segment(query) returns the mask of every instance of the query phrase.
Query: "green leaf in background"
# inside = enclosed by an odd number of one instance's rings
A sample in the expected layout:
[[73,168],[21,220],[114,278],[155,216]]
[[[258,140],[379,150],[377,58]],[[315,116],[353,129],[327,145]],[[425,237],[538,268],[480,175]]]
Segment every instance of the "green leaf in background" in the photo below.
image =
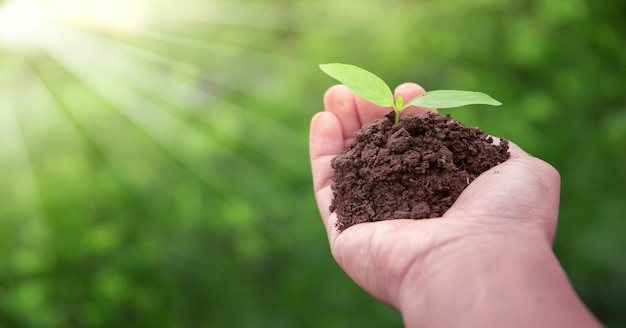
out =
[[360,97],[379,106],[386,107],[393,107],[394,103],[394,97],[388,85],[380,78],[372,73],[353,65],[336,63],[324,64],[318,66],[326,73],[346,86],[354,93]]
[[426,93],[413,99],[405,105],[410,107],[410,105],[423,107],[436,108],[449,108],[475,104],[481,104],[497,106],[502,105],[501,103],[485,93],[469,91],[449,90],[434,90]]

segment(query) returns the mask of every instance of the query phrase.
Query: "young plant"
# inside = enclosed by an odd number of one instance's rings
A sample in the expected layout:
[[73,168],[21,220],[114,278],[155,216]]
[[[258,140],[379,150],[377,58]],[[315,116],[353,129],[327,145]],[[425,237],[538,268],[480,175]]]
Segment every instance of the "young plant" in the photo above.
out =
[[436,90],[427,92],[414,98],[405,104],[404,99],[399,95],[396,100],[391,90],[387,84],[380,78],[374,74],[354,65],[335,63],[318,65],[327,74],[342,83],[358,96],[370,102],[383,107],[392,107],[395,113],[395,124],[399,122],[400,116],[403,111],[410,106],[415,106],[433,108],[451,108],[474,104],[481,104],[497,106],[501,105],[501,103],[485,93],[469,91],[449,90]]

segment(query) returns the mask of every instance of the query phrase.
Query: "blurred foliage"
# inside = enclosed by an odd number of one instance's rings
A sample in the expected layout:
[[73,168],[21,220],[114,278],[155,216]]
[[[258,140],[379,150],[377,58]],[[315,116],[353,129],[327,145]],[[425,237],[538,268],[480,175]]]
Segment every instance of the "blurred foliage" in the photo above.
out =
[[626,2],[581,0],[319,1],[134,1],[66,6],[72,0],[56,1],[69,10],[54,10],[55,1],[42,2],[42,14],[63,14],[17,39],[5,31],[0,41],[0,268],[0,327],[373,327],[402,325],[399,313],[366,294],[345,276],[331,258],[312,194],[307,151],[309,117],[322,108],[321,97],[333,81],[319,71],[317,63],[350,62],[377,73],[392,85],[413,80],[428,89],[448,88],[485,91],[505,103],[505,107],[454,111],[455,118],[511,140],[559,169],[562,179],[562,204],[555,250],[580,296],[606,326],[626,326],[626,259],[626,219],[626,151]]

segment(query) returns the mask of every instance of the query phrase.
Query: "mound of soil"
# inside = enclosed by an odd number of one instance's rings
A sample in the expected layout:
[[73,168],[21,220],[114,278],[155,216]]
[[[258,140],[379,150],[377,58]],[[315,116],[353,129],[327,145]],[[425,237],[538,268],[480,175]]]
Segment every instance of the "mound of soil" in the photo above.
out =
[[449,114],[445,116],[432,113],[418,115],[410,114],[403,117],[398,124],[394,124],[395,114],[392,110],[386,117],[364,127],[356,133],[355,139],[344,152],[340,153],[332,160],[331,165],[334,169],[333,200],[330,210],[336,212],[338,217],[337,228],[342,230],[359,223],[395,219],[420,219],[440,217],[449,209],[461,193],[477,176],[509,158],[508,141],[501,138],[499,145],[494,145],[492,138],[478,128],[468,127],[452,119]]

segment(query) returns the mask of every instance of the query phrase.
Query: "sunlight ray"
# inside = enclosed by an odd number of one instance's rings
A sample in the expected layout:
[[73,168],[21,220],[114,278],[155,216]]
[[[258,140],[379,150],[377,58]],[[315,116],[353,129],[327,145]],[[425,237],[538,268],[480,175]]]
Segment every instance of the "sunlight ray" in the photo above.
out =
[[[260,145],[254,140],[245,140],[246,137],[235,132],[238,130],[222,123],[226,116],[234,117],[245,126],[254,127],[261,131],[272,131],[272,137],[276,140],[294,140],[299,135],[299,131],[248,108],[240,106],[217,95],[187,84],[183,86],[187,88],[191,87],[194,91],[202,93],[203,102],[204,106],[200,107],[196,104],[190,102],[186,99],[181,99],[180,94],[190,94],[190,92],[180,93],[181,89],[159,86],[151,86],[143,81],[134,83],[136,87],[148,92],[157,97],[163,102],[199,120],[203,125],[228,136],[253,149],[259,154],[296,173],[302,164],[299,160],[292,163],[292,156],[278,161],[272,156],[268,156],[266,145]],[[202,79],[201,74],[191,72],[192,75]],[[206,104],[211,104],[212,109],[205,108]]]
[[[343,37],[354,37],[353,33],[347,33],[342,29],[337,28],[334,25],[337,20],[328,18],[335,15],[347,16],[347,14],[356,15],[360,13],[358,2],[344,4],[336,1],[295,2],[288,1],[250,2],[236,1],[232,2],[220,1],[206,1],[196,0],[183,3],[176,3],[175,8],[165,5],[158,8],[158,12],[166,12],[170,15],[160,17],[163,21],[180,23],[185,22],[248,28],[260,30],[277,31],[314,34],[320,34]],[[324,17],[324,24],[320,24],[320,17]]]
[[[191,63],[185,62],[158,52],[145,49],[123,41],[96,34],[95,37],[100,38],[98,42],[106,42],[106,48],[110,50],[116,49],[157,64],[164,68],[173,68],[181,73],[213,85],[219,85],[222,89],[230,91],[234,90],[247,93],[246,86],[220,83],[220,80],[210,78]],[[182,82],[169,78],[167,82],[175,82],[174,90],[168,89],[173,85],[169,85],[159,92],[172,100],[181,100],[181,95],[192,96],[200,91],[204,96],[218,99],[217,92],[209,92],[208,88],[198,89],[197,85]],[[170,35],[154,32],[139,32],[136,34],[160,40],[169,44],[186,46],[196,50],[209,49],[213,48],[214,43],[185,37]],[[284,60],[288,60],[287,65],[313,65],[300,59],[276,54],[258,53],[253,50],[216,44],[219,47],[225,47],[225,51],[232,52],[244,51],[258,59],[258,55],[265,55],[271,58],[280,60],[281,65],[285,64]],[[120,76],[144,85],[162,80],[155,70],[146,70],[139,74],[128,75],[126,71],[122,71]],[[240,110],[248,111],[250,110],[239,106],[234,113],[240,113]],[[183,107],[190,104],[177,102],[179,106]],[[155,84],[151,87],[164,87],[163,85]],[[290,129],[283,125],[285,131]],[[275,120],[274,124],[281,124]],[[144,75],[152,78],[143,78]]]
[[[165,43],[195,51],[200,50],[200,54],[206,57],[207,52],[217,54],[226,58],[233,56],[245,56],[245,58],[258,60],[263,59],[276,62],[286,66],[297,65],[307,65],[311,64],[304,59],[293,56],[247,47],[219,42],[187,36],[173,34],[168,32],[151,31],[145,29],[139,30],[127,31],[123,36],[126,40],[131,35],[160,42]],[[77,28],[117,42],[122,42],[129,43],[133,41],[124,41],[114,34],[106,33],[105,30],[76,26]]]
[[[245,140],[236,132],[241,129],[230,128],[221,123],[225,117],[220,113],[226,113],[230,116],[235,116],[239,120],[263,127],[263,131],[273,131],[273,135],[280,140],[292,140],[299,133],[286,126],[268,118],[254,111],[238,106],[219,97],[205,89],[199,89],[199,85],[195,85],[188,83],[181,83],[172,79],[167,79],[167,84],[163,84],[163,78],[158,75],[155,70],[142,70],[141,73],[129,74],[127,68],[120,69],[115,67],[107,68],[107,76],[117,81],[125,81],[145,90],[150,91],[158,96],[161,101],[201,120],[205,126],[209,127],[216,131],[253,148],[257,153],[261,154],[271,160],[275,158],[265,154],[267,150],[264,146],[255,147],[255,144]],[[113,43],[104,43],[110,55],[112,50],[122,46],[124,50],[130,50],[132,54],[140,53],[141,58],[157,59],[161,65],[167,67],[184,65],[184,63],[160,54],[116,41],[110,41],[104,37],[103,42],[108,41]],[[200,80],[205,79],[193,67],[189,66],[184,72]],[[280,161],[276,163],[282,166],[287,165],[289,170],[297,172],[297,166],[302,163],[291,164]],[[207,104],[218,107],[207,111]],[[196,103],[190,103],[190,99],[200,100]],[[132,70],[139,69],[137,65]]]
[[[148,85],[152,82],[159,80],[156,76],[138,81],[135,75],[131,76],[125,74],[119,77],[131,80],[138,86],[142,86],[148,90],[154,90],[159,89],[159,93],[160,97],[175,105],[184,111],[190,112],[199,118],[198,113],[194,113],[188,101],[181,101],[181,95],[192,95],[199,92],[202,93],[206,101],[210,103],[219,103],[220,107],[225,106],[227,112],[236,113],[249,112],[245,115],[250,117],[252,120],[262,125],[270,125],[269,131],[278,131],[282,134],[286,134],[291,136],[299,132],[287,126],[269,118],[257,112],[220,98],[213,93],[208,92],[206,89],[198,89],[197,85],[192,85],[188,83],[182,83],[171,79],[167,82],[175,82],[174,89],[170,88],[172,85],[165,86],[156,84]],[[235,47],[179,36],[170,35],[154,32],[138,32],[137,35],[153,38],[174,45],[179,45],[191,48],[190,50],[196,50],[211,49],[215,46],[220,47],[224,47],[224,51],[231,53],[239,53],[242,49],[246,52],[250,52],[249,56],[255,57],[266,55],[273,59],[281,60],[281,65],[290,65],[290,63],[285,63],[284,60],[292,60],[291,65],[310,65],[301,60],[290,57],[275,54],[259,53],[252,50]],[[164,55],[159,55],[159,63],[165,66],[176,65],[181,62],[176,59],[166,59]],[[200,79],[204,78],[199,72],[189,70],[184,72]],[[140,51],[142,55],[149,53],[158,55],[158,53],[143,49],[139,49],[135,46],[130,46]],[[144,73],[154,75],[154,71],[149,71]],[[204,123],[208,123],[207,118],[203,118]],[[114,42],[123,42],[115,40]]]
[[[163,76],[153,68],[149,68],[129,60],[128,56],[117,52],[117,59],[102,58],[97,64],[98,70],[83,71],[84,75],[98,75],[99,83],[107,83],[102,75],[107,75],[117,86],[100,87],[105,90],[121,89],[118,82],[132,80],[137,85],[143,87],[149,83],[161,81],[161,85],[156,85],[160,97],[161,101],[171,103],[172,99],[177,99],[178,109],[191,109],[188,99],[181,99],[186,95],[193,95],[192,99],[207,100],[222,107],[229,104],[215,93],[220,89],[235,89],[247,92],[250,86],[228,83],[231,71],[208,75],[199,72],[198,64],[182,61],[160,53],[140,48],[136,46],[102,37],[97,40],[90,40],[88,45],[82,44],[94,35],[90,34],[79,35],[75,31],[52,25],[34,40],[64,66],[68,66],[68,63],[62,63],[62,59],[70,56],[74,58],[69,62],[75,62],[77,57],[82,58],[84,64],[93,67],[93,53],[104,54],[108,57],[114,53],[113,49],[121,50],[143,60],[154,63],[167,70],[174,68],[178,72],[214,86],[221,86],[217,90],[213,88],[204,88],[192,82],[180,83],[175,79],[168,79],[166,89],[163,83]],[[279,123],[266,118],[251,110],[239,107],[235,114],[236,120],[253,122],[257,125],[265,123],[272,125],[275,134],[283,132],[283,140],[292,140],[294,131]],[[221,115],[222,121],[216,120],[214,115],[203,115],[203,124],[240,143],[250,146],[260,154],[265,154],[266,149],[262,146],[255,147],[258,143],[243,140],[237,129],[222,128],[222,122],[225,115]],[[148,36],[163,42],[175,42],[182,46],[200,48],[210,50],[214,44],[199,42],[191,39],[156,33],[145,32]],[[277,60],[273,54],[255,53],[241,47],[241,52],[257,59],[247,61],[256,63],[262,58],[273,61],[288,62],[285,58]],[[238,51],[237,47],[224,46],[219,48],[222,53]],[[219,111],[199,111],[194,111],[196,119],[199,113],[214,113]],[[167,94],[162,91],[169,91],[173,81],[175,92]],[[130,28],[123,31],[130,35],[135,30]],[[225,147],[214,141],[214,148]],[[263,155],[270,160],[275,160],[272,155]],[[231,153],[236,158],[242,154]],[[178,93],[183,89],[187,93]],[[277,162],[284,166],[284,161]],[[76,37],[81,37],[78,43]],[[198,53],[197,50],[189,53]]]
[[[106,44],[108,49],[116,49],[139,58],[158,65],[167,70],[172,70],[190,77],[197,78],[203,82],[215,86],[219,86],[221,89],[230,90],[234,89],[246,92],[250,84],[242,84],[242,80],[236,80],[240,83],[229,82],[229,78],[233,73],[232,71],[224,72],[219,72],[215,71],[208,75],[204,72],[200,73],[201,63],[183,61],[170,55],[155,51],[142,48],[136,45],[114,39],[97,34],[92,34],[93,37],[98,39],[98,43]],[[250,77],[254,74],[250,72]]]
[[23,121],[8,88],[1,88],[0,93],[0,166],[3,172],[11,172],[3,176],[3,186],[1,194],[4,201],[7,201],[0,212],[5,212],[11,209],[20,209],[12,213],[11,218],[19,222],[20,230],[14,232],[19,234],[16,239],[22,244],[31,247],[36,247],[45,243],[47,239],[48,231],[46,215],[44,208],[44,203],[39,181],[33,165],[31,151],[24,134]]
[[[207,157],[217,149],[222,153],[227,153],[231,158],[242,160],[240,155],[229,150],[215,141],[206,138],[202,132],[182,121],[161,106],[155,104],[126,88],[120,87],[119,80],[113,79],[107,74],[101,74],[93,69],[91,62],[75,53],[63,51],[67,48],[61,45],[47,43],[44,48],[56,61],[99,96],[126,117],[138,129],[142,131],[160,147],[188,170],[193,173],[207,185],[215,185],[216,180],[224,180],[224,176],[206,169],[207,161],[211,161]],[[98,53],[98,48],[90,48],[94,53]],[[193,155],[198,153],[203,154],[202,156]],[[132,71],[126,73],[133,75]],[[199,144],[197,140],[203,140]]]
[[64,100],[62,95],[59,94],[59,90],[56,90],[51,81],[45,78],[43,74],[31,60],[27,58],[28,66],[38,78],[37,80],[48,95],[55,103],[57,108],[61,111],[62,115],[68,120],[76,131],[102,162],[111,168],[115,175],[115,178],[121,182],[127,190],[133,190],[132,185],[127,176],[123,174],[124,170],[120,166],[115,160],[113,154],[107,150],[107,148],[100,144],[97,139],[92,137],[88,126],[78,120]]
[[[292,155],[296,152],[292,143],[281,144],[282,149],[269,149],[263,144],[256,142],[261,138],[268,138],[272,140],[287,141],[295,139],[296,131],[263,116],[230,102],[214,99],[219,109],[210,114],[208,111],[196,110],[186,107],[182,107],[166,98],[160,93],[156,93],[150,89],[139,85],[133,85],[140,93],[144,93],[152,97],[156,97],[179,115],[183,115],[192,118],[194,122],[199,122],[200,129],[206,132],[208,136],[229,143],[235,142],[236,144],[254,152],[257,163],[260,156],[265,161],[269,161],[293,174],[297,174],[302,165],[301,161],[291,156],[284,156],[277,158],[273,153],[289,151]],[[256,136],[255,140],[248,139],[235,131],[244,129],[242,125],[262,131],[271,131],[271,136]],[[238,112],[246,112],[246,115],[232,115]],[[187,118],[181,117],[182,121]]]

